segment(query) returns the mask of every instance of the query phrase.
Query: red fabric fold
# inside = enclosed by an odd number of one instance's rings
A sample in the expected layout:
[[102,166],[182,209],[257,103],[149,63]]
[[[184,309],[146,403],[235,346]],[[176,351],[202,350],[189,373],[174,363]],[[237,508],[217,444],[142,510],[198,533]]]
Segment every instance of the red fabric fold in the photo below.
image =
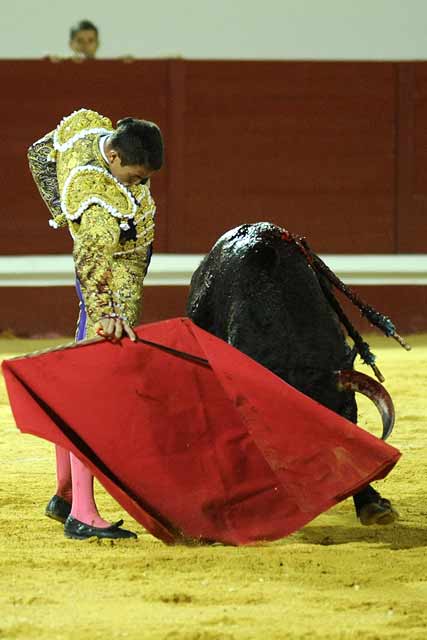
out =
[[168,544],[185,540],[218,541],[235,545],[280,538],[298,529],[326,509],[376,479],[384,477],[399,459],[400,452],[292,388],[252,359],[182,317],[137,328],[138,337],[209,360],[209,367],[164,351],[155,346],[123,340],[120,346],[101,342],[3,362],[3,369],[13,412],[18,428],[68,448],[85,462],[108,491],[146,529]]

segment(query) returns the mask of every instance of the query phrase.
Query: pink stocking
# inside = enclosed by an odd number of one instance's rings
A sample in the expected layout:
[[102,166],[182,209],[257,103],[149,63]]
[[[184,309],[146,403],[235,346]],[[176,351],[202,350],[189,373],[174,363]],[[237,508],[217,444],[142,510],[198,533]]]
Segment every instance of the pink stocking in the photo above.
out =
[[70,452],[57,445],[56,446],[56,467],[57,485],[56,494],[71,503],[72,501],[72,480],[71,475]]
[[72,503],[71,516],[80,521],[86,524],[97,527],[109,527],[110,523],[102,519],[95,504],[93,488],[93,477],[89,469],[76,457],[72,454],[70,454],[72,477],[73,500]]

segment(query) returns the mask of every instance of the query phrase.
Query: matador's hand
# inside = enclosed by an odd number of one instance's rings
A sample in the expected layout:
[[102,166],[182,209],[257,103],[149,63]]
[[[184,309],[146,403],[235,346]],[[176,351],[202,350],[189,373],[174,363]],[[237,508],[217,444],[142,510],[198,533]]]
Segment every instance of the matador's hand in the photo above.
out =
[[119,317],[103,317],[95,324],[95,329],[97,334],[113,342],[120,341],[123,335],[127,335],[132,341],[136,341],[136,336],[131,326],[126,321]]

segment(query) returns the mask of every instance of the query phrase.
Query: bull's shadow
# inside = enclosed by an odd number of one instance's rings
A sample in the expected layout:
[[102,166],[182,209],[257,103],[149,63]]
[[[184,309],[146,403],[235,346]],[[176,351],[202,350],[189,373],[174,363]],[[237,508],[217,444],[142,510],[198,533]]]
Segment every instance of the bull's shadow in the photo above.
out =
[[380,544],[392,550],[410,549],[421,547],[427,547],[427,527],[420,527],[401,524],[398,522],[389,526],[381,526],[363,527],[357,524],[353,526],[344,525],[318,526],[314,525],[306,527],[295,535],[295,539],[299,542],[304,542],[309,544],[326,546],[333,545],[340,545],[358,542],[363,542],[375,544]]

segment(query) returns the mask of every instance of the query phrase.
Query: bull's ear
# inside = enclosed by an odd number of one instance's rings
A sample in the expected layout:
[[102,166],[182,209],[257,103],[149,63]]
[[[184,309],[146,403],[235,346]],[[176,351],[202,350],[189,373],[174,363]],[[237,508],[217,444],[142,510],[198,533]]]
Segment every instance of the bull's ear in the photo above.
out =
[[260,268],[268,270],[273,270],[279,265],[279,256],[275,247],[270,244],[263,242],[257,242],[252,248],[247,257],[250,262]]

